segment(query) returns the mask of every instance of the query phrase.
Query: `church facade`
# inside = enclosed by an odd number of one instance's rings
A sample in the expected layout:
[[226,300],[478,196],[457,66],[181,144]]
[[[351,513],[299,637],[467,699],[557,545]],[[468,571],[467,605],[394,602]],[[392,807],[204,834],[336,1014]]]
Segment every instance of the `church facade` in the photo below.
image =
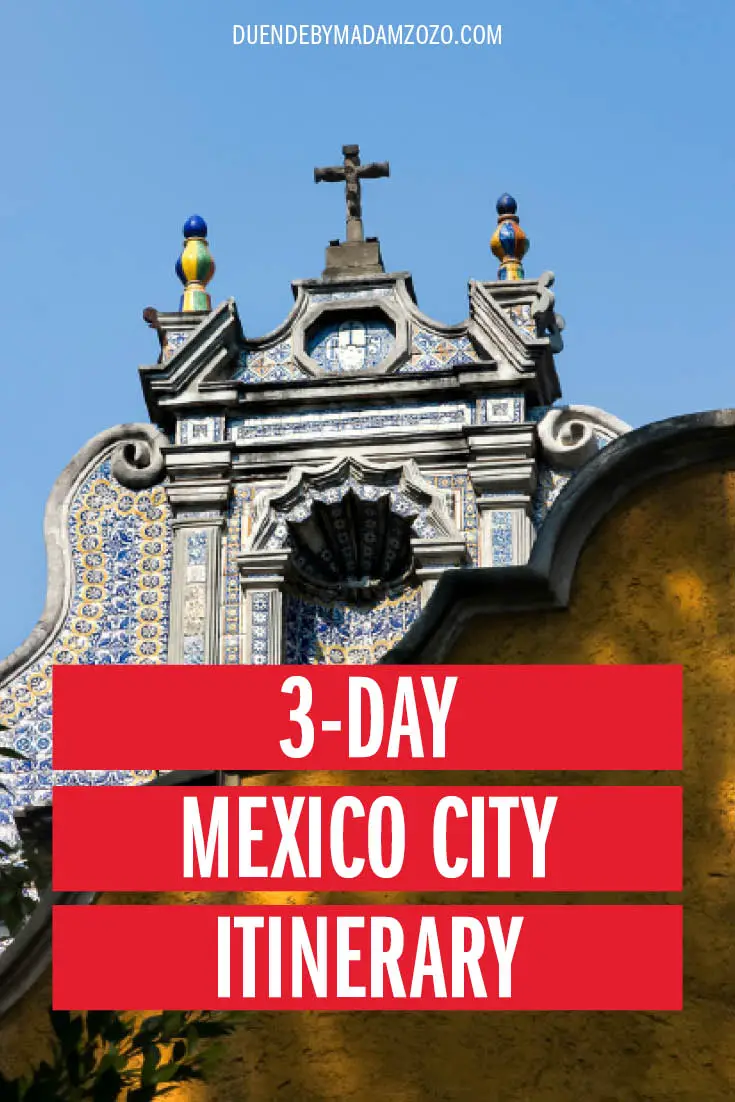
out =
[[[361,185],[389,174],[386,164],[361,165],[357,147],[347,146],[342,165],[316,170],[317,181],[345,184],[347,213],[345,239],[329,244],[321,278],[294,282],[294,308],[278,329],[263,337],[250,336],[231,300],[212,309],[207,288],[214,270],[203,219],[189,218],[177,268],[185,289],[177,312],[144,311],[158,344],[155,363],[140,370],[150,423],[117,426],[90,440],[58,478],[45,515],[50,581],[45,612],[26,642],[0,666],[1,737],[27,758],[3,768],[10,792],[0,791],[0,839],[47,829],[52,782],[66,784],[212,783],[216,775],[188,777],[125,772],[52,774],[51,668],[63,663],[518,663],[529,667],[528,694],[518,708],[568,708],[569,701],[538,699],[531,668],[538,663],[676,663],[684,666],[684,773],[577,774],[577,784],[684,784],[684,894],[617,894],[606,903],[684,903],[684,1009],[680,1014],[290,1013],[256,1015],[228,1041],[213,1083],[178,1091],[182,1102],[254,1102],[388,1098],[409,1102],[425,1098],[562,1101],[576,1099],[726,1102],[735,1091],[735,951],[731,929],[735,905],[735,722],[735,607],[732,596],[732,549],[735,539],[735,412],[725,409],[632,428],[594,407],[562,405],[555,360],[562,351],[562,320],[555,311],[552,274],[526,279],[523,265],[528,243],[511,196],[501,197],[491,246],[500,264],[496,279],[469,282],[467,321],[450,327],[422,314],[408,272],[385,272],[378,241],[363,234]],[[48,1035],[50,893],[0,956],[0,1068],[15,1075],[37,1060]],[[274,775],[270,782],[386,784],[384,772],[355,775]],[[330,902],[317,893],[243,894],[241,902]],[[498,784],[498,774],[431,774],[430,783]],[[568,774],[503,774],[503,784],[566,784]],[[509,903],[524,896],[453,893],[453,903]],[[600,904],[599,894],[587,893],[532,901]],[[425,774],[393,774],[395,784],[428,783]],[[594,709],[578,719],[595,738]],[[431,897],[411,892],[399,901],[425,904]],[[155,896],[155,902],[193,902],[187,896]],[[91,902],[93,895],[78,895],[53,902]]]
[[[363,236],[360,180],[388,174],[388,164],[361,165],[357,146],[344,146],[344,165],[315,171],[315,179],[344,181],[347,194],[346,240],[329,244],[322,278],[296,281],[293,310],[276,330],[260,338],[246,334],[233,299],[212,308],[207,286],[215,271],[203,218],[193,215],[184,226],[184,246],[176,267],[184,288],[178,312],[144,311],[160,345],[157,361],[139,371],[151,423],[116,426],[90,441],[62,473],[45,514],[50,581],[46,609],[28,640],[0,666],[0,710],[15,748],[29,759],[12,776],[13,796],[0,792],[0,838],[11,839],[17,810],[42,805],[51,798],[51,666],[56,663],[370,663],[383,660],[421,616],[444,572],[523,565],[559,491],[581,466],[629,426],[591,407],[561,408],[555,357],[562,349],[562,320],[555,311],[552,273],[527,280],[521,263],[529,245],[510,195],[501,197],[492,247],[500,262],[497,280],[469,282],[468,320],[455,326],[436,322],[420,311],[409,272],[385,273],[378,240]],[[153,775],[70,773],[53,777],[55,783],[141,783]]]

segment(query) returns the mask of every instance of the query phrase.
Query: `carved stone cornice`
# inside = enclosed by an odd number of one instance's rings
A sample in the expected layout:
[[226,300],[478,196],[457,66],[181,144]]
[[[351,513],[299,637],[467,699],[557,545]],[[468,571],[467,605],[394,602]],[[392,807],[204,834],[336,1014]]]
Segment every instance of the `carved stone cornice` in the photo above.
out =
[[468,563],[468,556],[467,547],[464,539],[456,539],[434,540],[415,538],[410,541],[415,560],[417,577],[421,578],[449,568],[463,566]]
[[518,495],[518,500],[527,500],[535,489],[537,478],[536,465],[533,461],[520,460],[513,462],[504,462],[477,464],[471,464],[469,468],[470,476],[479,506],[486,499],[499,494],[504,496],[514,494]]
[[145,399],[152,421],[169,426],[173,424],[172,407],[194,407],[202,402],[200,387],[211,385],[205,401],[208,405],[237,404],[237,387],[226,377],[225,366],[238,357],[242,339],[242,332],[236,305],[233,299],[228,299],[210,313],[197,316],[197,325],[192,330],[190,317],[186,315],[157,315],[157,327],[172,331],[187,333],[186,338],[168,358],[139,369]]
[[286,568],[290,554],[289,550],[276,550],[261,549],[242,553],[237,556],[237,563],[243,589],[256,589],[282,585],[284,581]]
[[470,466],[481,463],[501,463],[526,460],[534,456],[535,442],[534,425],[526,423],[519,424],[491,424],[466,426],[465,431],[468,445]]
[[167,495],[173,511],[173,526],[187,526],[216,521],[224,523],[230,498],[233,445],[229,443],[207,445],[164,448],[164,460],[170,479],[167,489]]
[[499,282],[491,284],[470,281],[470,321],[468,327],[469,334],[478,345],[487,349],[498,364],[499,376],[521,385],[530,393],[534,404],[546,405],[556,400],[561,393],[552,353],[561,349],[561,342],[555,338],[551,339],[548,332],[534,336],[526,334],[510,323],[501,302],[515,300],[520,290],[525,292],[524,297],[531,300],[532,317],[534,307],[540,312],[536,318],[537,328],[548,327],[553,304],[553,296],[549,297],[548,287],[553,280],[553,275],[547,272],[545,285],[532,284],[527,288],[520,288],[515,284],[507,291],[508,284]]

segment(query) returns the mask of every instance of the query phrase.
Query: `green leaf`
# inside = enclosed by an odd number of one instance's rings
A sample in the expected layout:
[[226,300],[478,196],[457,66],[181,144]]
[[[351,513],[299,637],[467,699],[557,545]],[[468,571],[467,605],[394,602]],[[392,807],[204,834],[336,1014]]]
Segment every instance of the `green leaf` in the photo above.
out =
[[120,1054],[116,1045],[112,1044],[99,1060],[96,1070],[97,1076],[110,1067],[118,1071],[122,1071],[126,1062],[125,1057]]
[[[233,1024],[230,1016],[213,1013],[168,1012],[143,1019],[136,1034],[134,1020],[112,1011],[92,1011],[81,1015],[51,1010],[51,1020],[56,1039],[54,1043],[55,1063],[41,1062],[27,1080],[5,1080],[0,1073],[0,1102],[116,1102],[124,1096],[130,1102],[150,1102],[159,1095],[169,1094],[176,1084],[203,1078],[203,1068],[215,1060],[219,1045],[205,1043],[203,1053],[197,1050],[204,1038],[222,1036],[232,1031]],[[134,1036],[143,1058],[142,1067],[133,1069],[129,1066],[132,1048],[125,1044],[122,1053],[117,1046]],[[159,1044],[169,1043],[173,1038],[172,1057],[162,1064]],[[189,1053],[187,1039],[197,1049],[196,1053]]]
[[145,1086],[156,1083],[154,1074],[160,1062],[160,1051],[154,1044],[146,1048],[141,1073],[141,1084]]
[[180,1035],[185,1023],[187,1016],[185,1012],[179,1011],[165,1011],[161,1017],[161,1040],[167,1042]]
[[161,1015],[153,1015],[141,1021],[138,1031],[133,1037],[132,1044],[134,1049],[142,1049],[158,1035],[161,1025]]
[[152,1081],[157,1084],[171,1081],[176,1079],[176,1075],[179,1070],[179,1065],[173,1062],[169,1062],[160,1066],[154,1073]]

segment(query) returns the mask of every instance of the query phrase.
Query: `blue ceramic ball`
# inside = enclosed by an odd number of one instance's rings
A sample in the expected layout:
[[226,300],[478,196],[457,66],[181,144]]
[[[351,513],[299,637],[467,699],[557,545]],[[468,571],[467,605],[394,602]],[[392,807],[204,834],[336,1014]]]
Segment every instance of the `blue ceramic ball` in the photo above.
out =
[[504,193],[497,201],[496,205],[496,209],[499,216],[505,216],[515,214],[517,210],[517,204],[515,199],[508,193]]
[[207,225],[205,221],[201,216],[194,214],[187,219],[183,228],[183,234],[185,238],[198,237],[206,238],[207,234]]

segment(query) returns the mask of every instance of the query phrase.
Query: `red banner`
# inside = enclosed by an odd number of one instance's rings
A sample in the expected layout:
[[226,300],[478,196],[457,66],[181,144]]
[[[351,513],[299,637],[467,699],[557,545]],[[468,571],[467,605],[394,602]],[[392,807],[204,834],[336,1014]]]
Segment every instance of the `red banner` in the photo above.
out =
[[680,769],[682,762],[682,672],[679,666],[536,666],[285,667],[279,666],[55,666],[53,673],[54,721],[53,765],[57,769],[233,769],[360,769],[585,770]]
[[[53,908],[53,1004],[55,1009],[274,1009],[679,1010],[682,1005],[682,911],[675,906],[367,907],[70,906]],[[104,967],[89,966],[90,945],[105,956]]]
[[681,891],[682,884],[682,795],[679,787],[342,787],[256,787],[235,788],[152,788],[58,787],[54,790],[53,887],[60,891],[215,890],[390,890],[394,891],[503,890]]

